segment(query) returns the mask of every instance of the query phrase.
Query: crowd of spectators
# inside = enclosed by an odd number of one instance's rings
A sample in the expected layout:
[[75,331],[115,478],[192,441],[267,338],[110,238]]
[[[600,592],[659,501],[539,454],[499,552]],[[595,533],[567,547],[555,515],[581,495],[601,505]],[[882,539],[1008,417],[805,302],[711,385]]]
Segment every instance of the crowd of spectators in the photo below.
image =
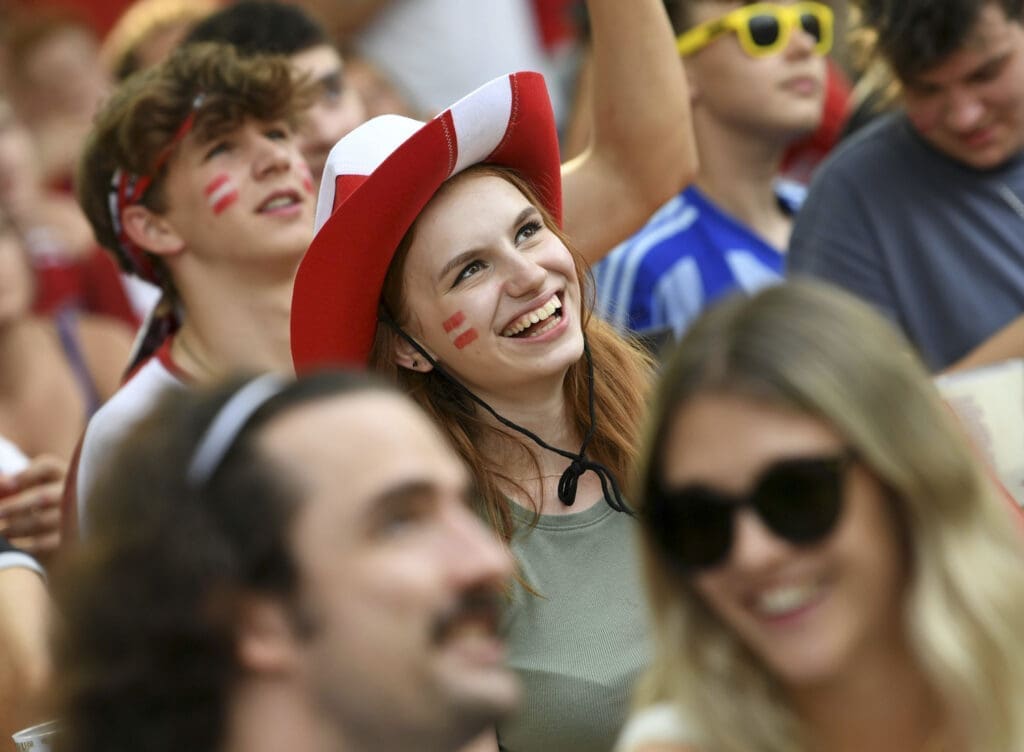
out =
[[345,0],[124,0],[99,26],[86,4],[0,2],[0,747],[64,750],[308,750],[466,752],[1020,752],[1024,740],[1024,522],[1013,483],[993,461],[993,445],[1024,434],[1024,398],[1002,393],[998,427],[975,406],[944,403],[939,385],[1024,357],[1024,0]]

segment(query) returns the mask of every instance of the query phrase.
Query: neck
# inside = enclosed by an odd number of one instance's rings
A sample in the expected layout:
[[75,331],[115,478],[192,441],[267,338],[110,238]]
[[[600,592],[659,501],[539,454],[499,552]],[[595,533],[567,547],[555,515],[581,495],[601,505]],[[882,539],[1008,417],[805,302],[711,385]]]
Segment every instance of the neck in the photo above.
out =
[[[536,435],[551,446],[573,452],[578,451],[582,438],[573,426],[563,388],[560,384],[556,389],[547,391],[543,396],[535,393],[526,398],[510,399],[479,393],[479,397],[489,404],[499,415]],[[515,475],[520,477],[535,476],[536,470],[531,463],[525,462],[520,453],[511,453],[506,442],[500,442],[495,446],[485,446],[484,451],[492,458],[505,464],[512,463]],[[505,434],[526,439],[535,451],[543,472],[554,472],[556,467],[563,469],[568,461],[553,452],[543,449],[519,433],[500,424],[490,416],[485,417]]]
[[700,190],[717,205],[777,249],[784,250],[788,244],[792,221],[780,208],[773,188],[789,138],[767,136],[763,133],[740,132],[708,117],[707,113],[698,107],[694,111],[694,123],[700,162],[700,168],[696,183]]
[[306,698],[290,684],[272,679],[243,680],[229,703],[223,752],[276,752],[283,749],[293,749],[305,752],[357,752],[357,748],[347,743],[314,712]]
[[171,348],[175,361],[199,382],[209,382],[235,371],[292,373],[289,328],[292,277],[256,283],[244,278],[226,279],[222,276],[211,275],[204,283],[185,285],[179,290],[185,311],[184,321]]
[[[579,477],[573,504],[569,506],[562,502],[558,494],[559,481],[572,460],[542,447],[526,436],[503,425],[487,415],[489,422],[496,426],[507,439],[487,440],[480,450],[504,470],[514,483],[502,489],[509,497],[530,508],[534,508],[544,514],[565,514],[584,511],[603,499],[601,478],[593,472],[587,472]],[[583,436],[577,428],[564,393],[564,389],[560,384],[558,389],[549,393],[546,399],[524,397],[514,400],[503,400],[483,394],[478,395],[504,418],[531,432],[551,447],[574,453],[579,451]]]
[[878,654],[869,660],[858,660],[855,669],[841,680],[823,686],[819,685],[794,693],[795,706],[812,742],[809,748],[841,752],[857,752],[868,749],[878,752],[925,752],[954,749],[944,745],[949,742],[948,725],[943,723],[942,703],[904,646],[897,650]]

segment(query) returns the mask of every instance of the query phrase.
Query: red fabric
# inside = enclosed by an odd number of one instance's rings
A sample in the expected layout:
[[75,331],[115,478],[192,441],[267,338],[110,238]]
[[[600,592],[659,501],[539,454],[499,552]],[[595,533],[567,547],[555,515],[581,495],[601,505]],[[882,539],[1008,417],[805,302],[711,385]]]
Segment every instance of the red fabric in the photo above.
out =
[[830,58],[828,61],[823,119],[816,131],[792,144],[784,157],[782,171],[789,176],[806,182],[813,170],[838,142],[850,111],[851,84],[841,69]]
[[364,175],[338,175],[335,181],[335,194],[332,212],[337,210],[351,194],[363,184],[368,177]]
[[62,307],[70,306],[87,312],[110,316],[122,320],[133,329],[138,327],[139,321],[127,297],[117,267],[108,254],[96,247],[85,258],[68,263],[47,258],[37,263],[35,268],[37,288],[34,309],[37,313],[50,314]]
[[173,375],[182,382],[189,385],[194,385],[197,383],[195,377],[174,361],[171,350],[175,338],[172,336],[167,338],[153,356]]
[[544,48],[550,51],[564,43],[574,40],[578,34],[572,20],[573,7],[577,4],[577,0],[533,0],[534,12],[541,42]]

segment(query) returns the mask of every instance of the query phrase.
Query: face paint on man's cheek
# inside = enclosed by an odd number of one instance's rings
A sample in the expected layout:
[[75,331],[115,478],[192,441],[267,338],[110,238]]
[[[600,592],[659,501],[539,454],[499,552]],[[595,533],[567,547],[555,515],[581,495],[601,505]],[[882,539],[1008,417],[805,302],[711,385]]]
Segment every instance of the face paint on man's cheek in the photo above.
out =
[[311,171],[307,163],[304,160],[299,163],[299,170],[302,181],[302,185],[305,191],[310,194],[314,193],[315,187]]
[[237,186],[228,174],[222,173],[213,178],[204,189],[204,194],[210,207],[215,215],[219,215],[237,201],[239,197]]
[[459,311],[453,315],[442,323],[444,330],[449,336],[457,349],[463,349],[478,338],[478,334],[477,330],[469,325],[463,312]]

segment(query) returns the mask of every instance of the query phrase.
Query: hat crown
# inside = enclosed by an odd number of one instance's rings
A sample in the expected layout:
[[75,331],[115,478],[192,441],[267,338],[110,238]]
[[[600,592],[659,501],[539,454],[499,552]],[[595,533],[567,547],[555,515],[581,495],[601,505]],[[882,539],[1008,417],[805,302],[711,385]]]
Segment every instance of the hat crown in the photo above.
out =
[[336,192],[337,178],[345,176],[368,176],[405,141],[425,124],[414,119],[392,114],[386,114],[374,118],[361,124],[336,143],[329,153],[323,173],[316,210],[314,232],[318,232],[337,207]]
[[[318,199],[314,230],[318,231],[337,208],[362,181],[344,180],[352,176],[369,176],[396,150],[427,123],[397,115],[390,114],[378,116],[360,125],[335,144],[327,158]],[[444,128],[449,148],[450,166],[449,177],[471,166],[484,161],[498,149],[513,124],[513,89],[507,76],[492,80],[457,102],[436,118]]]

